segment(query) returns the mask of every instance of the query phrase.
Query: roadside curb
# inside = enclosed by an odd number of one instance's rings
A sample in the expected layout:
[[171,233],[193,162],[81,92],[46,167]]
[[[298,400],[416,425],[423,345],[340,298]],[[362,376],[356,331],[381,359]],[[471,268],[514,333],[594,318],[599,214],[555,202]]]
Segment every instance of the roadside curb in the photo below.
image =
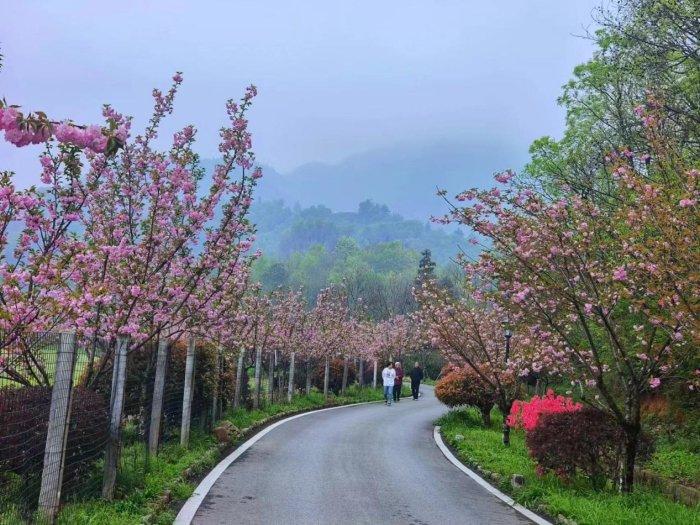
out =
[[517,503],[509,496],[499,490],[486,481],[456,458],[445,444],[440,433],[440,426],[435,426],[433,434],[436,444],[445,457],[454,465],[477,483],[506,504],[538,525],[554,525],[530,510]]
[[198,485],[191,496],[186,501],[175,518],[174,525],[190,525],[197,511],[214,484],[230,465],[235,462],[238,458],[264,436],[279,426],[291,420],[326,411],[352,407],[369,404],[378,403],[382,401],[364,401],[366,402],[354,403],[312,410],[291,415],[275,422],[265,427],[241,444],[232,452],[217,464]]

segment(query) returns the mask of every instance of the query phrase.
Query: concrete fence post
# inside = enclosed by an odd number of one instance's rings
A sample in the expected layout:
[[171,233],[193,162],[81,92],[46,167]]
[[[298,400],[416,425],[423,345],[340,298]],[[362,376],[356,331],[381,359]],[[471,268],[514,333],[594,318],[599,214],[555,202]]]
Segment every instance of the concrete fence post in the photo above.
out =
[[255,367],[254,384],[253,409],[258,409],[260,406],[261,382],[262,351],[262,348],[257,348],[256,351]]
[[372,386],[375,390],[377,386],[377,370],[378,366],[376,360],[374,360],[373,363],[373,375]]
[[182,415],[180,441],[180,445],[185,448],[189,447],[189,442],[191,423],[191,411],[192,407],[195,358],[195,348],[196,340],[194,336],[190,335],[187,348],[183,396]]
[[39,499],[39,512],[48,523],[54,523],[59,507],[61,496],[62,481],[71,408],[76,347],[75,333],[61,333],[56,360],[56,366],[49,416]]
[[287,395],[287,402],[291,403],[293,397],[294,389],[295,360],[295,352],[291,352],[290,356],[289,371],[289,375]]
[[[236,409],[240,407],[240,401],[242,389],[242,384],[244,373],[244,361],[245,349],[241,348],[238,358],[237,364],[236,375],[235,392],[234,390],[233,408]],[[246,375],[246,381],[248,378]]]
[[324,373],[324,383],[323,388],[324,398],[328,399],[329,391],[329,386],[330,364],[330,359],[327,355],[325,358]]
[[156,363],[156,367],[150,419],[148,449],[150,455],[156,455],[158,450],[161,424],[167,363],[169,344],[168,338],[161,334],[158,344]]
[[121,425],[124,403],[124,391],[126,376],[127,353],[129,342],[128,338],[120,337],[117,338],[113,364],[112,383],[110,403],[109,433],[105,457],[105,466],[102,491],[102,498],[109,500],[113,499],[121,446]]

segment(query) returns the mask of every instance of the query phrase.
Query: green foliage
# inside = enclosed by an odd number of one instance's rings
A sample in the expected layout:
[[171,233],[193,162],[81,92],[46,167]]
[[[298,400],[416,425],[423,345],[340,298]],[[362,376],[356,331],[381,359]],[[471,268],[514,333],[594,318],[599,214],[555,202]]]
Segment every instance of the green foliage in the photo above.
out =
[[[437,421],[447,442],[455,449],[461,460],[484,471],[488,471],[496,475],[498,481],[494,481],[502,491],[507,492],[519,503],[536,511],[544,512],[552,516],[562,515],[573,520],[580,525],[595,525],[603,523],[607,525],[651,525],[700,524],[700,515],[697,511],[674,502],[657,492],[643,487],[636,487],[633,494],[621,494],[612,489],[594,490],[586,479],[579,476],[564,484],[551,474],[540,477],[536,474],[534,461],[528,456],[523,432],[511,432],[511,447],[503,447],[499,430],[502,419],[496,410],[493,414],[494,426],[490,429],[483,428],[478,410],[470,409],[450,412]],[[522,488],[514,490],[509,482],[513,474],[524,475],[525,483]]]
[[653,454],[651,460],[643,467],[649,469],[663,476],[679,483],[691,485],[700,485],[700,457],[699,453],[677,446],[666,446],[658,450]]

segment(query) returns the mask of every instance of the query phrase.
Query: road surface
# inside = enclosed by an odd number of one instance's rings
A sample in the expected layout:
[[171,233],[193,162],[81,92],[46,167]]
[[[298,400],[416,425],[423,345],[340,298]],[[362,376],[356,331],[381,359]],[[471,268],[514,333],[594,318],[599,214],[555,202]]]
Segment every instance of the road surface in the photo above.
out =
[[234,524],[402,524],[419,525],[478,524],[501,525],[525,524],[531,522],[489,493],[460,471],[443,456],[433,440],[433,421],[446,410],[434,397],[431,389],[426,387],[418,401],[406,398],[390,407],[380,404],[366,404],[311,414],[285,423],[264,436],[231,465],[215,483],[199,508],[192,523],[199,525]]

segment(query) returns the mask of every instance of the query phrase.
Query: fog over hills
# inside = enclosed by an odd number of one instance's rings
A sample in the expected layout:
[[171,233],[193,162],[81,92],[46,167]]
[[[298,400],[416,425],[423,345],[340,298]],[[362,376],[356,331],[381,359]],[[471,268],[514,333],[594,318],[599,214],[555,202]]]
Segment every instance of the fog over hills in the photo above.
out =
[[281,199],[292,205],[297,203],[302,206],[323,205],[335,211],[355,211],[359,203],[367,199],[388,206],[390,210],[410,219],[427,221],[431,214],[442,214],[446,209],[445,203],[435,195],[437,188],[445,188],[451,195],[468,187],[488,185],[494,172],[509,168],[519,169],[527,159],[526,152],[519,152],[505,144],[484,139],[467,143],[443,142],[424,144],[400,144],[393,147],[374,150],[352,156],[337,164],[315,163],[305,164],[287,173],[280,173],[270,166],[264,166],[264,175],[257,198],[263,201]]

